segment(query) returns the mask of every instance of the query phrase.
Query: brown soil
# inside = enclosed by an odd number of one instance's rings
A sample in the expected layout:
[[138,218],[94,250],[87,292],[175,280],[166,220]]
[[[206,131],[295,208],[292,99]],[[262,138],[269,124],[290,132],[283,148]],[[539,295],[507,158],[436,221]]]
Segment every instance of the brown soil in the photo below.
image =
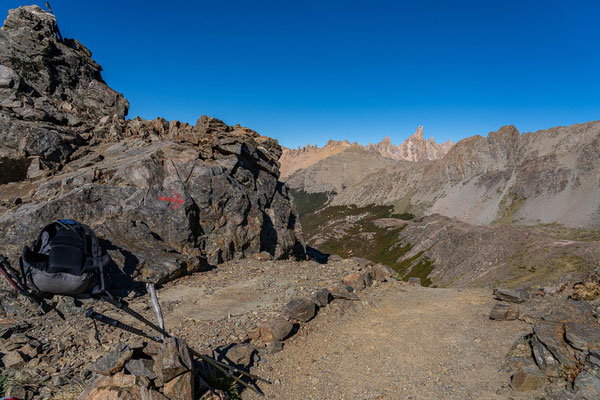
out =
[[[518,393],[509,388],[510,374],[506,362],[506,356],[517,339],[530,331],[530,326],[520,321],[503,322],[488,320],[488,314],[495,301],[488,290],[433,289],[405,286],[395,283],[381,285],[361,294],[362,301],[345,310],[334,305],[324,309],[315,320],[287,342],[282,352],[268,356],[268,361],[253,371],[274,381],[274,385],[261,385],[268,398],[277,399],[532,399],[541,396],[540,392]],[[254,393],[245,392],[243,399],[258,399]]]

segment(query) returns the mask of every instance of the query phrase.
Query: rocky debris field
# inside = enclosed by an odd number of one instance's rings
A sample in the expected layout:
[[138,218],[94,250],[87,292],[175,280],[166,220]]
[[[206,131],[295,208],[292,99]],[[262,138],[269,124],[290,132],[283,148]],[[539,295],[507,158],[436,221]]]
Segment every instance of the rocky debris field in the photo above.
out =
[[515,343],[508,357],[508,363],[512,371],[511,387],[518,392],[540,389],[546,389],[546,400],[573,399],[600,399],[600,269],[581,282],[555,285],[536,290],[498,290],[494,294],[499,303],[495,305],[490,314],[490,318],[500,321],[519,319],[531,325],[531,331]]
[[[514,342],[529,331],[529,326],[522,321],[502,322],[490,320],[487,315],[494,302],[489,290],[477,289],[432,289],[396,282],[390,285],[380,285],[361,296],[361,301],[353,303],[344,309],[344,318],[339,318],[333,312],[320,314],[308,329],[291,338],[284,351],[271,356],[266,364],[260,365],[255,371],[276,383],[263,387],[268,399],[325,399],[329,400],[356,399],[457,399],[538,399],[541,391],[516,393],[509,387],[511,374],[506,363],[506,356]],[[244,393],[243,399],[259,399],[252,393]]]
[[[258,385],[269,398],[371,399],[428,398],[467,399],[596,399],[600,394],[600,370],[598,366],[598,335],[600,331],[600,279],[595,272],[587,280],[531,289],[442,289],[421,287],[417,278],[408,282],[396,281],[390,268],[361,259],[332,259],[327,263],[270,260],[265,253],[246,260],[229,262],[216,269],[187,276],[165,284],[158,291],[168,330],[195,350],[244,368],[274,383]],[[86,307],[140,328],[137,321],[106,304],[55,297],[56,308],[67,319],[63,321],[55,310],[41,318],[4,290],[1,299],[0,346],[6,389],[24,399],[72,399],[127,398],[190,399],[174,392],[209,396],[257,398],[253,392],[243,391],[203,363],[186,364],[185,357],[169,357],[182,362],[172,380],[159,379],[156,363],[164,352],[158,344],[85,318]],[[154,316],[146,295],[129,299],[130,307],[152,321]]]
[[[308,328],[312,319],[326,310],[341,312],[360,299],[360,293],[374,283],[390,280],[393,273],[389,268],[360,259],[342,259],[333,257],[329,263],[282,261],[271,260],[267,252],[252,259],[225,263],[216,269],[184,277],[164,285],[158,291],[167,329],[196,350],[244,367],[260,365],[272,354],[284,348],[286,339]],[[85,318],[86,308],[93,306],[94,310],[140,328],[140,323],[106,303],[55,296],[54,302],[57,309],[44,316],[36,316],[33,307],[11,294],[3,281],[2,286],[0,332],[0,352],[9,393],[24,399],[48,399],[83,390],[89,384],[100,390],[112,390],[121,383],[131,385],[132,380],[122,368],[129,359],[150,360],[155,354],[152,349],[146,350],[148,340],[120,331]],[[129,300],[130,307],[150,320],[155,320],[147,295]],[[164,392],[164,382],[144,383],[146,389]],[[97,393],[90,389],[82,399],[96,399]],[[207,381],[223,386],[219,379],[212,378],[213,373]],[[121,363],[106,367],[107,359]],[[97,379],[97,374],[113,377]],[[171,400],[188,398],[168,396]],[[197,391],[207,390],[201,384]]]

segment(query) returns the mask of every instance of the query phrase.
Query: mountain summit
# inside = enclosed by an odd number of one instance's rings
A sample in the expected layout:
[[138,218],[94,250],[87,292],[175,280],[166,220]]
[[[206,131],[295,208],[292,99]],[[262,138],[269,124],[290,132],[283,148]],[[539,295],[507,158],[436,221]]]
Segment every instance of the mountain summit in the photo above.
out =
[[391,143],[391,139],[388,135],[380,142],[376,144],[370,144],[364,147],[366,150],[374,152],[386,157],[398,160],[415,161],[420,161],[435,160],[443,157],[454,144],[449,139],[446,143],[438,144],[433,137],[426,141],[423,134],[423,126],[418,126],[415,133],[398,146]]

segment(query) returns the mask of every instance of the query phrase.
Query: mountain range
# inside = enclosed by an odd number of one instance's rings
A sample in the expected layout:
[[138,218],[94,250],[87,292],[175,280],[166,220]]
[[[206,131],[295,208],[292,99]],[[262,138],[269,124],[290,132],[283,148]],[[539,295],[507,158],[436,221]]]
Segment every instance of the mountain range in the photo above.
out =
[[[485,137],[478,135],[464,139],[452,146],[441,158],[408,162],[389,158],[359,145],[348,145],[297,171],[284,179],[293,190],[309,193],[329,193],[332,205],[389,205],[398,213],[408,212],[417,215],[439,214],[473,224],[484,225],[499,222],[512,222],[521,225],[531,225],[557,223],[569,227],[599,229],[600,223],[600,120],[521,134],[514,126],[505,126]],[[298,165],[281,157],[282,170],[291,171]]]
[[440,158],[415,161],[392,159],[385,151],[385,141],[376,146],[362,146],[345,142],[331,142],[323,148],[305,148],[296,160],[280,159],[284,171],[295,171],[284,178],[294,198],[307,244],[329,254],[364,257],[391,266],[402,279],[418,278],[426,285],[455,286],[505,285],[510,286],[536,285],[552,282],[559,283],[568,277],[578,279],[600,263],[600,120],[584,123],[524,133],[509,125],[487,135],[466,138],[453,145]]
[[424,139],[423,132],[423,126],[418,126],[416,132],[399,145],[394,145],[388,136],[378,143],[374,144],[370,143],[365,146],[344,140],[340,141],[329,140],[326,145],[320,148],[315,145],[308,144],[304,147],[296,149],[283,148],[283,153],[280,160],[281,166],[281,176],[284,179],[293,174],[295,171],[306,168],[321,160],[339,153],[351,147],[369,152],[387,158],[395,160],[418,161],[435,160],[443,157],[450,149],[455,144],[449,140],[443,143],[439,144],[431,137],[427,140]]

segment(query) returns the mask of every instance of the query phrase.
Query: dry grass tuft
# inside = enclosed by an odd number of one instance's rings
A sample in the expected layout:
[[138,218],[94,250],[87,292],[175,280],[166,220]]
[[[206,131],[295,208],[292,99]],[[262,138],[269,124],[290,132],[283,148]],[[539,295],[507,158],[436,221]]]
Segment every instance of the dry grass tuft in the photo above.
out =
[[572,386],[578,375],[582,372],[584,368],[583,364],[582,364],[578,362],[577,364],[569,366],[561,366],[561,372],[564,379]]
[[589,282],[582,283],[575,285],[573,293],[571,297],[575,300],[584,301],[592,301],[600,296],[600,283],[593,281],[587,281]]
[[52,400],[76,400],[83,391],[84,391],[85,387],[83,384],[77,383],[72,383],[69,387],[59,392],[52,397]]

